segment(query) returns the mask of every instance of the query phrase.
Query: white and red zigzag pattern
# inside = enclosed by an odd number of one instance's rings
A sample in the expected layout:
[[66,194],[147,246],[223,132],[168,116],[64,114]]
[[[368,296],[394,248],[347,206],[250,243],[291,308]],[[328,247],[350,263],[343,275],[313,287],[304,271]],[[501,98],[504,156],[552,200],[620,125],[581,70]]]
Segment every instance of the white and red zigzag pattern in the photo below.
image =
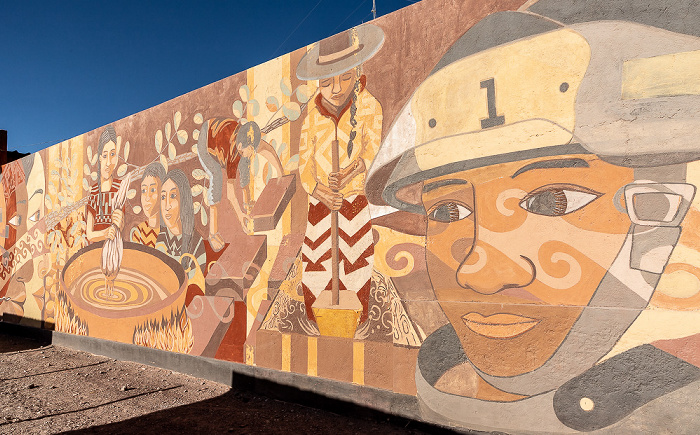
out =
[[[371,278],[374,249],[372,230],[367,199],[362,195],[352,195],[344,199],[339,214],[339,249],[341,289],[346,289],[357,292],[361,290]],[[331,211],[321,202],[312,197],[310,199],[305,240],[302,249],[302,258],[304,265],[302,276],[302,283],[316,298],[323,289],[330,288],[332,277],[331,259],[332,255],[331,248]]]

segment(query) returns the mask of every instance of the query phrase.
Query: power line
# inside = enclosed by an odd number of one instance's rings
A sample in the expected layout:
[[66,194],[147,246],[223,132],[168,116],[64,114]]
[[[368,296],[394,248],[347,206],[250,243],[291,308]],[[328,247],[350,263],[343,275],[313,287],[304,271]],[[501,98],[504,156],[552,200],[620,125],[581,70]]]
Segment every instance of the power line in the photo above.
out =
[[361,6],[365,4],[368,0],[363,0],[344,20],[332,31],[335,32],[352,16],[352,15],[359,10]]
[[275,57],[276,54],[289,39],[311,14],[323,1],[324,0],[319,0],[317,3],[308,13],[298,24],[295,28],[280,45],[273,53],[272,58],[276,58]]

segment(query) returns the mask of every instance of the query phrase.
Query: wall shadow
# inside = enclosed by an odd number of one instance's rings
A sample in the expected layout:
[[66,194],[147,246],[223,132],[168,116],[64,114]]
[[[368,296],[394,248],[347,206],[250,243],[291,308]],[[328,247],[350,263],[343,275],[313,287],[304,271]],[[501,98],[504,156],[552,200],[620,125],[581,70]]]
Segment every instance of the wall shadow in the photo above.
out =
[[[342,401],[326,398],[319,400],[320,395],[313,393],[306,396],[312,403],[299,404],[299,394],[305,392],[292,388],[296,394],[291,398],[295,403],[277,400],[246,390],[232,389],[223,395],[199,402],[156,412],[119,422],[73,431],[64,433],[77,434],[123,434],[156,432],[160,434],[201,433],[233,433],[278,434],[373,433],[380,432],[384,435],[409,433],[414,434],[455,434],[451,430],[387,414]],[[274,384],[275,388],[287,391],[291,388]]]

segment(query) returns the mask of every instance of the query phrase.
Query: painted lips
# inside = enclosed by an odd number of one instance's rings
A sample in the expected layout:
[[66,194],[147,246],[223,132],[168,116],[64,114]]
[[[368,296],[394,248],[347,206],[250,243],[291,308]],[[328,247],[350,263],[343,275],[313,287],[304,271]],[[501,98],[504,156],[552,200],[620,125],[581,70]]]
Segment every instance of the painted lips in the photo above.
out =
[[515,337],[531,329],[539,323],[539,320],[519,315],[501,313],[485,316],[479,313],[474,312],[470,312],[461,317],[468,328],[477,334],[491,338],[498,338],[502,339]]

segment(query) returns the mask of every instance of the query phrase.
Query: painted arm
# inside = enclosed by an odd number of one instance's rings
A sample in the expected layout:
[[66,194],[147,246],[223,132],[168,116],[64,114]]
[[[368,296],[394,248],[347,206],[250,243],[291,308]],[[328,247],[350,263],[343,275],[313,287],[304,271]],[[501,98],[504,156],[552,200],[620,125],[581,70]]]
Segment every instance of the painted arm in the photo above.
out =
[[227,181],[227,196],[233,207],[239,221],[242,227],[248,232],[249,230],[249,223],[250,218],[247,213],[242,210],[240,205],[241,199],[244,194],[243,189],[237,179],[232,179]]
[[[102,230],[94,230],[94,218],[92,214],[88,213],[86,233],[88,240],[92,243],[107,239],[106,238],[110,229],[115,228],[111,226],[109,228]],[[114,237],[112,234],[112,238]]]
[[284,170],[281,162],[276,152],[272,146],[268,143],[264,141],[260,141],[257,152],[261,155],[275,168],[277,176],[280,177],[284,175]]

